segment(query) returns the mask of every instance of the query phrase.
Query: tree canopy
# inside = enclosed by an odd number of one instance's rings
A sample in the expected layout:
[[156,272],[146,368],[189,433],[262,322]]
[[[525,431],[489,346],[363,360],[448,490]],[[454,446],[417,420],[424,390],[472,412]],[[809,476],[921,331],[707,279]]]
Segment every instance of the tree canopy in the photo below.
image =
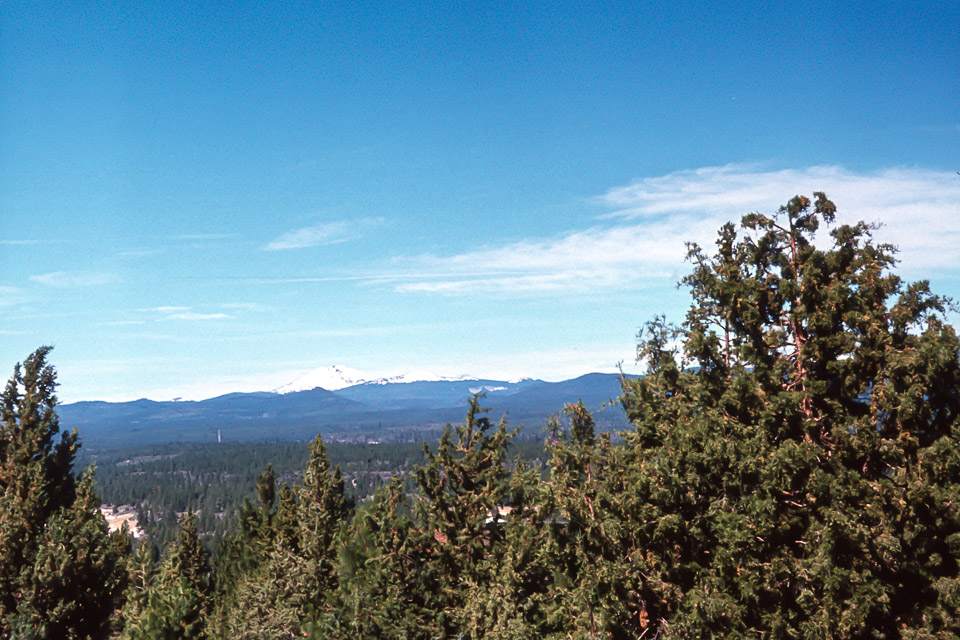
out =
[[56,411],[56,371],[46,361],[51,348],[41,347],[16,368],[2,395],[0,438],[0,634],[4,637],[31,638],[105,638],[122,599],[127,577],[123,562],[129,548],[123,535],[110,538],[93,485],[92,470],[88,470],[78,482],[73,474],[73,460],[79,445],[76,432],[61,434]]
[[949,302],[930,293],[927,282],[904,284],[893,272],[894,248],[874,242],[869,224],[841,225],[831,229],[832,247],[819,250],[812,241],[821,224],[834,222],[835,206],[820,192],[813,201],[796,196],[773,217],[753,213],[721,229],[713,256],[694,244],[688,248],[694,271],[684,279],[694,299],[684,323],[677,328],[655,319],[644,331],[637,354],[649,363],[648,377],[626,382],[623,403],[636,429],[625,435],[631,502],[647,567],[638,585],[660,628],[682,636],[700,633],[861,637],[958,632],[960,527],[957,416],[960,409],[960,342],[941,316]]

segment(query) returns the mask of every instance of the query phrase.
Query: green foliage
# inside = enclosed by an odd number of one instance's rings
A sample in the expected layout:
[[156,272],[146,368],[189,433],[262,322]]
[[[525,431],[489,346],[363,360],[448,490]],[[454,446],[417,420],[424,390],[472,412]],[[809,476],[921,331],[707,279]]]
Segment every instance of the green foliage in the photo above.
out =
[[121,638],[132,640],[163,640],[177,638],[207,638],[207,619],[211,610],[212,580],[208,557],[198,538],[195,518],[192,512],[188,512],[181,519],[179,532],[176,540],[168,549],[159,570],[154,574],[146,551],[140,550],[131,563],[134,586],[124,613],[125,624]]
[[336,540],[351,511],[352,505],[344,496],[344,484],[339,468],[332,469],[323,440],[319,435],[309,447],[309,459],[303,475],[302,485],[293,490],[285,486],[279,493],[279,503],[275,514],[270,516],[273,492],[269,473],[263,477],[259,493],[261,497],[260,533],[248,539],[269,540],[269,553],[261,554],[257,565],[245,571],[236,588],[236,607],[234,613],[227,612],[222,615],[224,634],[236,638],[292,637],[300,632],[301,625],[311,612],[324,608],[327,602],[334,598],[338,587]]
[[623,501],[630,491],[624,472],[622,451],[612,445],[609,434],[596,435],[592,417],[581,402],[564,408],[570,427],[561,430],[556,422],[549,448],[551,452],[549,486],[552,501],[544,564],[550,572],[550,598],[545,606],[548,628],[556,633],[556,637],[602,637],[610,634],[619,637],[637,628],[637,621],[647,615],[637,594],[640,556],[637,552],[633,538],[635,527],[623,506]]
[[[483,637],[497,621],[483,614],[483,608],[491,602],[487,591],[499,571],[506,549],[501,507],[511,502],[510,474],[506,466],[507,448],[514,434],[502,420],[495,428],[474,396],[470,402],[465,423],[445,429],[435,451],[425,448],[426,464],[415,468],[416,492],[412,505],[407,502],[399,481],[379,491],[373,500],[363,506],[339,538],[339,592],[337,601],[327,603],[327,611],[315,611],[304,627],[315,638],[393,637],[402,638]],[[536,482],[533,474],[524,474],[526,480]]]
[[[265,561],[272,550],[277,536],[276,522],[276,477],[270,464],[267,469],[259,476],[256,487],[258,503],[254,504],[248,498],[240,508],[238,532],[224,539],[218,548],[214,563],[216,570],[214,578],[217,607],[217,626],[223,627],[237,605],[236,591],[240,583],[253,574]],[[292,499],[288,485],[284,485],[281,496],[286,506]]]
[[421,578],[419,561],[423,558],[422,536],[417,534],[415,524],[407,515],[402,483],[396,481],[378,491],[373,499],[359,507],[350,524],[344,531],[337,545],[340,588],[337,601],[329,612],[311,610],[303,629],[313,638],[389,637],[404,638],[417,637],[417,631],[429,616],[424,604],[425,586]]
[[627,517],[638,525],[633,547],[645,557],[639,593],[652,629],[675,636],[768,635],[779,637],[849,637],[957,633],[958,549],[950,544],[960,533],[957,474],[957,416],[960,409],[960,345],[953,330],[937,318],[946,301],[930,294],[925,282],[905,286],[888,270],[894,263],[891,247],[873,244],[868,225],[840,226],[832,230],[833,248],[819,251],[811,240],[821,221],[833,222],[836,208],[821,193],[814,203],[797,196],[773,219],[756,213],[745,217],[741,229],[728,224],[721,231],[714,257],[691,245],[692,274],[685,279],[695,301],[682,328],[674,329],[659,320],[652,323],[639,351],[651,367],[647,378],[625,383],[624,405],[636,429],[625,435],[629,493],[623,502]]
[[122,638],[133,640],[182,640],[204,638],[204,611],[200,596],[195,588],[185,579],[180,579],[161,588],[149,591],[142,610],[138,616],[128,619]]
[[105,638],[112,616],[122,603],[126,575],[121,562],[128,544],[124,536],[109,537],[93,485],[93,473],[90,469],[77,484],[72,474],[73,461],[78,445],[75,433],[65,434],[55,443],[59,427],[56,413],[55,370],[46,362],[49,346],[39,349],[15,370],[2,396],[2,430],[0,434],[0,635],[22,638]]
[[424,604],[432,615],[423,623],[441,637],[455,637],[463,632],[476,636],[479,628],[465,625],[462,615],[469,598],[482,585],[490,580],[496,569],[497,551],[503,543],[500,507],[509,499],[509,481],[505,465],[508,445],[516,430],[509,431],[503,419],[495,428],[479,403],[480,395],[470,400],[465,422],[443,432],[435,453],[427,451],[427,464],[415,470],[418,495],[413,509],[422,540],[421,547],[426,554],[420,571],[429,585]]

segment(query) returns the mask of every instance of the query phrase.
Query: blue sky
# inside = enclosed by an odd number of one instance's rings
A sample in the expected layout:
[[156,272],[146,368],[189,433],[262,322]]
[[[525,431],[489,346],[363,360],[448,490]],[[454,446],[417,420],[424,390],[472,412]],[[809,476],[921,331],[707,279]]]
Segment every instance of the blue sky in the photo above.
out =
[[556,379],[633,364],[636,331],[659,312],[680,320],[689,298],[675,283],[685,272],[683,241],[709,243],[720,224],[753,210],[771,211],[795,194],[825,189],[845,218],[883,221],[882,239],[899,245],[905,277],[930,279],[936,291],[960,298],[960,27],[957,2],[893,3],[590,3],[589,8],[553,3],[257,3],[3,3],[0,14],[0,361],[10,367],[41,344],[53,344],[63,400],[204,397],[231,390],[271,389],[314,367],[337,363],[382,375],[423,368],[439,373]]

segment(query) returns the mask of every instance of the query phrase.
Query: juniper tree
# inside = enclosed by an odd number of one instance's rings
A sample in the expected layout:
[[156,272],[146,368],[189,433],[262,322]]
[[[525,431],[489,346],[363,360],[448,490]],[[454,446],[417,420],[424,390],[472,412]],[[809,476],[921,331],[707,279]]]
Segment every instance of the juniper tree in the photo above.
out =
[[311,610],[305,629],[309,638],[414,638],[423,636],[433,613],[425,605],[429,581],[424,579],[428,573],[422,563],[426,558],[423,537],[409,516],[402,480],[395,479],[387,485],[378,489],[372,499],[360,506],[336,544],[338,553],[338,594],[330,610]]
[[[208,619],[211,611],[212,579],[208,556],[199,539],[195,516],[191,510],[181,517],[177,537],[166,550],[159,570],[152,578],[142,597],[131,599],[125,612],[125,625],[122,638],[130,640],[203,639],[211,636],[207,633]],[[141,565],[143,571],[149,574],[149,569]]]
[[157,560],[154,546],[142,540],[134,551],[127,557],[127,571],[128,581],[123,608],[119,617],[119,627],[124,630],[128,624],[132,624],[146,608],[157,571]]
[[[239,585],[261,567],[273,549],[277,533],[275,528],[276,504],[276,477],[271,465],[258,476],[256,487],[258,502],[254,503],[247,498],[239,509],[238,531],[225,537],[218,546],[214,560],[214,593],[215,609],[213,622],[218,630],[223,630],[229,619],[236,615],[237,603],[236,593]],[[290,490],[285,484],[284,489]]]
[[414,508],[415,518],[427,539],[424,546],[429,551],[426,560],[432,584],[426,604],[433,612],[436,632],[442,639],[476,631],[464,628],[463,608],[473,590],[490,578],[502,539],[500,507],[509,495],[508,474],[504,467],[509,443],[517,431],[508,429],[504,419],[495,427],[479,403],[482,395],[470,398],[465,421],[453,428],[447,425],[434,452],[425,447],[426,464],[415,469],[416,484],[419,492]]
[[242,580],[237,590],[237,609],[225,624],[230,636],[235,638],[292,637],[300,635],[303,622],[317,611],[327,609],[338,588],[336,539],[350,514],[352,505],[344,496],[344,485],[339,467],[332,468],[322,438],[319,434],[310,446],[310,455],[303,477],[303,484],[295,490],[295,503],[291,490],[281,489],[272,548],[259,567]]
[[99,510],[100,502],[93,488],[93,469],[84,474],[77,488],[74,503],[52,515],[47,522],[31,564],[21,570],[19,600],[16,614],[11,617],[11,636],[17,638],[88,638],[107,637],[112,619],[121,606],[127,579],[124,562],[129,552],[129,536],[122,531],[109,536],[106,522]]
[[517,456],[509,473],[504,501],[511,508],[505,519],[495,525],[500,532],[488,550],[487,569],[467,598],[462,613],[464,638],[482,638],[502,640],[517,640],[555,637],[550,633],[564,627],[557,624],[556,610],[561,607],[552,588],[555,571],[551,543],[556,524],[555,501],[551,488],[541,481],[539,468],[527,465]]
[[307,626],[313,638],[395,637],[400,638],[471,638],[487,636],[498,621],[483,614],[506,551],[504,523],[500,507],[511,501],[510,473],[505,467],[508,444],[516,432],[508,429],[505,420],[495,426],[479,403],[481,395],[470,398],[465,423],[445,428],[435,451],[424,445],[426,462],[415,469],[416,492],[412,509],[406,503],[399,482],[380,490],[372,503],[363,506],[341,539],[339,572],[340,600],[331,612],[314,616]]
[[629,570],[640,557],[632,537],[635,527],[621,505],[622,496],[630,490],[624,481],[622,450],[611,443],[609,434],[597,434],[593,417],[582,402],[564,406],[564,422],[557,418],[551,420],[547,450],[550,455],[546,490],[539,502],[542,514],[538,520],[543,529],[536,565],[547,572],[538,582],[547,584],[537,635],[550,638],[587,637],[624,637],[624,630],[632,629],[630,618],[640,611],[636,595],[636,573]]
[[78,446],[76,433],[63,433],[58,443],[56,437],[60,431],[59,422],[55,409],[57,403],[55,370],[45,360],[51,349],[43,346],[27,358],[22,367],[18,363],[2,395],[2,431],[0,435],[0,619],[6,619],[17,607],[18,582],[20,571],[29,564],[36,551],[43,528],[53,514],[73,502],[75,487],[72,465]]
[[109,632],[110,619],[121,603],[126,578],[122,562],[127,542],[121,535],[111,541],[89,470],[78,485],[73,475],[73,461],[79,445],[76,431],[61,434],[56,408],[56,371],[46,360],[51,347],[41,347],[16,368],[0,399],[0,614],[0,636],[34,638],[55,637],[70,638],[103,637]]
[[637,526],[635,542],[645,557],[627,570],[635,572],[647,627],[633,630],[674,636],[767,635],[773,637],[923,637],[960,632],[960,508],[960,426],[960,344],[953,329],[941,320],[948,301],[930,293],[927,282],[904,284],[894,273],[894,248],[873,241],[871,225],[835,225],[830,248],[818,250],[813,240],[821,224],[835,222],[835,205],[819,192],[813,202],[796,196],[774,216],[751,214],[721,229],[713,256],[694,244],[688,248],[694,271],[684,280],[694,299],[683,326],[671,327],[660,319],[649,325],[638,352],[650,364],[647,377],[625,383],[623,403],[635,429],[625,434],[630,492],[623,494],[623,506]]

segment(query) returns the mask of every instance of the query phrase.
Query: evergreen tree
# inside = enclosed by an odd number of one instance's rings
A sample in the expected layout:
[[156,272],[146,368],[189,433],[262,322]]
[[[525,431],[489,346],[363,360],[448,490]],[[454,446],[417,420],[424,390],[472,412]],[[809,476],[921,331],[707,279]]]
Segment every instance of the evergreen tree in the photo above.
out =
[[149,601],[150,593],[157,571],[157,561],[154,547],[143,540],[127,559],[127,566],[128,584],[120,617],[119,625],[122,630],[127,628],[128,623],[132,625],[145,610]]
[[[239,530],[234,534],[225,537],[218,546],[214,562],[214,576],[216,609],[214,625],[225,636],[229,620],[234,617],[237,606],[237,588],[260,569],[273,549],[277,534],[275,524],[277,507],[276,477],[270,464],[267,469],[258,477],[256,487],[258,501],[255,505],[247,498],[239,509]],[[281,490],[281,499],[289,501],[290,488],[286,484]]]
[[160,568],[142,597],[138,598],[139,607],[135,610],[128,607],[122,638],[132,640],[202,639],[207,637],[207,620],[211,607],[212,579],[208,556],[198,538],[195,515],[189,511],[182,518],[177,538],[167,550]]
[[506,549],[502,507],[511,501],[510,475],[505,467],[507,448],[516,431],[509,431],[504,420],[494,427],[475,395],[470,401],[465,423],[446,427],[434,452],[425,446],[426,463],[414,469],[417,491],[411,510],[397,481],[378,491],[373,501],[362,507],[340,538],[339,599],[328,604],[328,611],[316,611],[305,626],[311,638],[395,637],[400,638],[474,638],[487,636],[500,621],[486,614],[484,603],[492,602],[490,587],[498,573]]
[[[636,616],[641,610],[636,588],[638,556],[633,538],[635,528],[621,505],[622,497],[630,490],[624,479],[622,450],[611,443],[609,434],[596,434],[594,419],[582,402],[566,405],[563,411],[567,429],[559,418],[551,419],[547,447],[550,454],[548,480],[537,501],[538,517],[527,519],[525,528],[536,533],[526,557],[508,564],[510,570],[526,566],[524,583],[528,586],[528,594],[539,603],[526,617],[536,622],[536,636],[555,638],[629,637],[637,625]],[[503,637],[523,637],[521,633]]]
[[424,568],[421,563],[425,558],[422,536],[417,533],[415,524],[408,515],[402,482],[396,480],[378,490],[373,498],[359,508],[338,542],[338,595],[330,611],[312,610],[304,627],[309,638],[412,638],[425,637],[426,622],[431,616],[425,604]]
[[94,638],[107,636],[112,615],[121,605],[126,576],[122,563],[126,542],[122,537],[110,539],[93,485],[92,469],[85,474],[78,486],[73,475],[72,463],[79,445],[76,432],[62,434],[58,442],[59,423],[55,408],[56,371],[45,361],[51,348],[42,346],[15,370],[2,395],[2,428],[0,432],[0,636],[29,638]]
[[797,196],[774,217],[752,214],[721,230],[713,257],[692,244],[688,253],[695,270],[685,279],[694,300],[683,327],[673,328],[660,319],[650,324],[638,352],[649,364],[648,376],[625,383],[624,406],[636,428],[625,435],[627,484],[620,507],[636,528],[630,553],[636,552],[637,593],[645,623],[630,631],[682,636],[859,637],[927,637],[960,633],[960,509],[960,425],[960,341],[940,318],[947,301],[931,294],[925,282],[905,285],[892,272],[893,248],[873,242],[869,225],[836,226],[831,249],[816,249],[812,240],[821,222],[834,222],[835,206],[820,192],[814,202]]
[[509,498],[509,477],[504,467],[509,443],[517,431],[508,429],[504,419],[495,428],[486,413],[490,409],[480,407],[481,394],[470,399],[465,422],[452,429],[448,426],[441,435],[436,452],[425,450],[427,462],[414,470],[419,493],[413,510],[423,538],[422,547],[427,553],[421,572],[427,586],[425,605],[433,614],[426,628],[442,638],[479,635],[480,629],[466,624],[463,612],[469,597],[495,574],[499,548],[503,541],[501,507]]
[[310,456],[303,477],[303,483],[296,491],[296,501],[291,500],[294,493],[281,489],[276,517],[276,532],[271,551],[259,568],[242,581],[237,590],[237,611],[227,620],[226,629],[232,638],[295,637],[300,634],[303,622],[316,612],[324,612],[335,598],[338,585],[336,540],[351,511],[352,504],[344,498],[344,485],[339,468],[332,468],[322,438],[319,434],[310,446]]
[[[562,626],[556,623],[557,599],[552,589],[554,574],[550,544],[556,527],[555,502],[549,487],[540,481],[540,471],[516,459],[509,475],[508,495],[502,502],[510,509],[499,522],[490,524],[503,533],[492,539],[486,558],[489,569],[477,579],[477,585],[468,596],[462,613],[464,637],[509,640],[556,637]],[[562,612],[561,617],[571,612]]]
[[57,512],[48,520],[32,564],[21,571],[21,591],[16,615],[11,618],[12,636],[18,638],[89,638],[106,637],[112,617],[119,611],[127,580],[123,564],[129,552],[129,538],[124,532],[109,536],[106,522],[99,510],[100,501],[93,489],[93,472],[88,469],[79,483],[74,504]]

